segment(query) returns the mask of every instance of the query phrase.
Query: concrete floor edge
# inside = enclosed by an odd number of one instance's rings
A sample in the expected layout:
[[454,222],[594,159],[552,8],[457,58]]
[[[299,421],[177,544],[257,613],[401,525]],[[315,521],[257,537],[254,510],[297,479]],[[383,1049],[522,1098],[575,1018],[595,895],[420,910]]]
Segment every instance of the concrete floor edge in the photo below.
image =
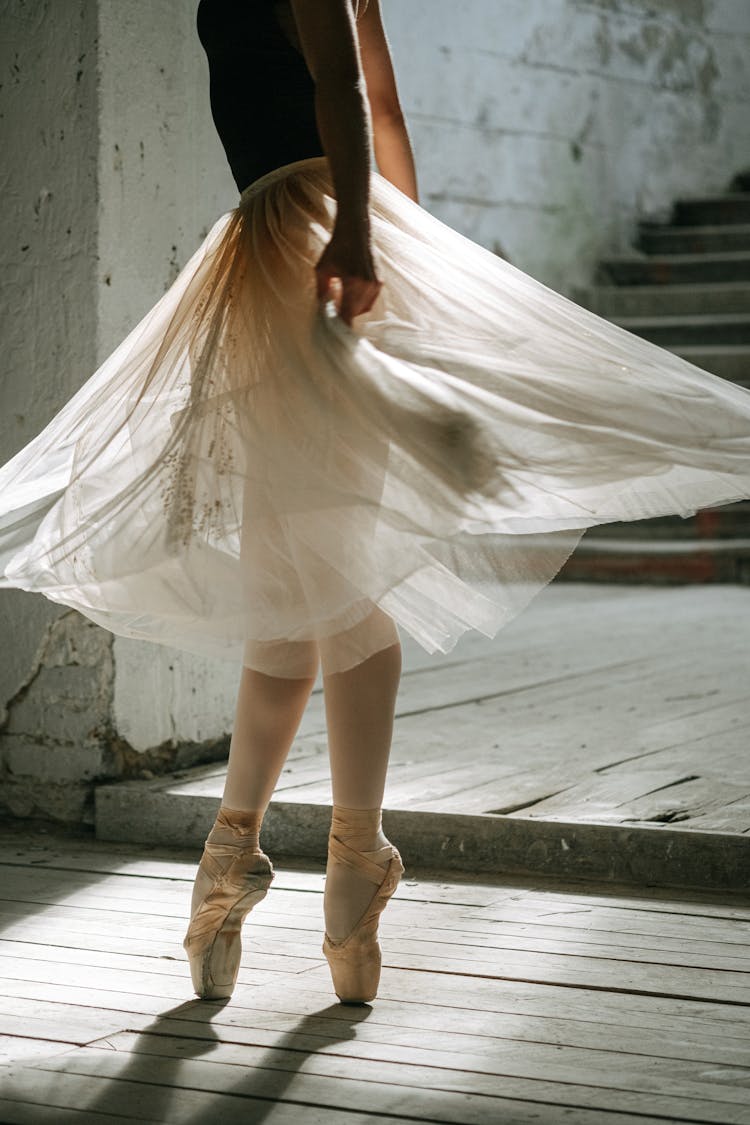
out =
[[[401,852],[407,872],[411,869],[583,879],[625,884],[747,892],[750,888],[750,838],[743,835],[657,827],[556,821],[495,815],[452,814],[385,808],[383,814],[384,829]],[[163,778],[160,783],[142,782],[103,786],[96,790],[95,838],[105,841],[147,843],[200,848],[220,803],[216,797],[168,793]],[[264,820],[260,843],[272,858],[301,857],[312,860],[325,860],[331,806],[272,800]]]

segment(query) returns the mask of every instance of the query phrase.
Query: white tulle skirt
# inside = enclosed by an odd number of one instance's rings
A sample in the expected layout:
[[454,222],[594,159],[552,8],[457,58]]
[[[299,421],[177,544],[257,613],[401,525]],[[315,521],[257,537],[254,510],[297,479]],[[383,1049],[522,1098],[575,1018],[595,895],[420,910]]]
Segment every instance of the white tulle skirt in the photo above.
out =
[[293,653],[328,644],[328,671],[345,670],[392,642],[394,622],[429,652],[448,652],[469,628],[493,637],[554,577],[590,525],[694,511],[750,497],[750,392],[720,379],[586,311],[444,225],[375,173],[372,188],[373,240],[383,288],[374,309],[349,327],[315,298],[313,266],[327,241],[336,209],[326,159],[315,157],[280,168],[247,188],[237,208],[220,217],[170,289],[35,440],[0,469],[0,585],[30,590],[76,609],[114,632],[237,660],[277,675],[301,674]]

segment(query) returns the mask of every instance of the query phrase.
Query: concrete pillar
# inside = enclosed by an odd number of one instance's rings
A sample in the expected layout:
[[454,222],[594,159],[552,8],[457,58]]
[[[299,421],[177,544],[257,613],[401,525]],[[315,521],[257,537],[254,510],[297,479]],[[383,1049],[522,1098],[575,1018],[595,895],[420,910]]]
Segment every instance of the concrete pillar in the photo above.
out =
[[[13,455],[54,415],[96,365],[97,153],[97,6],[82,0],[23,4],[6,1],[0,4],[2,88],[1,143],[5,162],[3,201],[0,216],[4,252],[2,318],[3,359],[0,439],[3,461]],[[39,812],[76,820],[82,808],[78,778],[97,769],[101,740],[95,732],[107,721],[112,687],[110,644],[78,616],[39,597],[11,590],[0,595],[2,736],[3,805],[21,816]],[[39,804],[33,794],[39,777],[46,791]]]
[[[210,119],[206,62],[194,31],[195,6],[179,0],[95,0],[0,0],[4,188],[0,222],[4,252],[2,319],[3,358],[0,457],[4,461],[33,437],[167,288],[217,215],[234,205],[237,194]],[[0,765],[2,784],[1,808],[22,816],[50,816],[68,821],[90,820],[92,784],[98,779],[137,775],[216,756],[224,751],[238,678],[237,668],[113,636],[74,612],[21,591],[3,591],[0,597]]]

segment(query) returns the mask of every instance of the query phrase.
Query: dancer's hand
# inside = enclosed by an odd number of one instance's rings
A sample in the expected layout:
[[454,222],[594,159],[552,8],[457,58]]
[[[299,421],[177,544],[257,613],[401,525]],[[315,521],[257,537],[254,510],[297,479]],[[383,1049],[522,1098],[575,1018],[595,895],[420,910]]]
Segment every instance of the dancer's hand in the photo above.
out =
[[[351,236],[334,229],[333,235],[315,267],[318,299],[322,301],[330,296],[332,288],[339,293],[334,296],[339,316],[350,326],[354,317],[371,309],[382,287],[382,283],[377,276],[368,238],[361,233]],[[334,280],[338,281],[338,286],[333,285]]]

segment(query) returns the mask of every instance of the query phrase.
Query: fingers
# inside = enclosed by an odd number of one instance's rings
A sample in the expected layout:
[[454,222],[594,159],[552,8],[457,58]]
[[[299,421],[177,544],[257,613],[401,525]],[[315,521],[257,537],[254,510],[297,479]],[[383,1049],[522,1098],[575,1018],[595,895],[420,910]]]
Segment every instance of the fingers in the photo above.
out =
[[324,265],[316,267],[316,289],[318,301],[322,302],[332,296],[338,307],[338,314],[350,327],[354,317],[370,310],[375,302],[382,287],[382,282],[354,276],[344,277]]
[[342,297],[339,310],[339,314],[346,324],[350,327],[354,317],[370,310],[375,302],[382,286],[382,282],[366,281],[356,278],[342,280]]

